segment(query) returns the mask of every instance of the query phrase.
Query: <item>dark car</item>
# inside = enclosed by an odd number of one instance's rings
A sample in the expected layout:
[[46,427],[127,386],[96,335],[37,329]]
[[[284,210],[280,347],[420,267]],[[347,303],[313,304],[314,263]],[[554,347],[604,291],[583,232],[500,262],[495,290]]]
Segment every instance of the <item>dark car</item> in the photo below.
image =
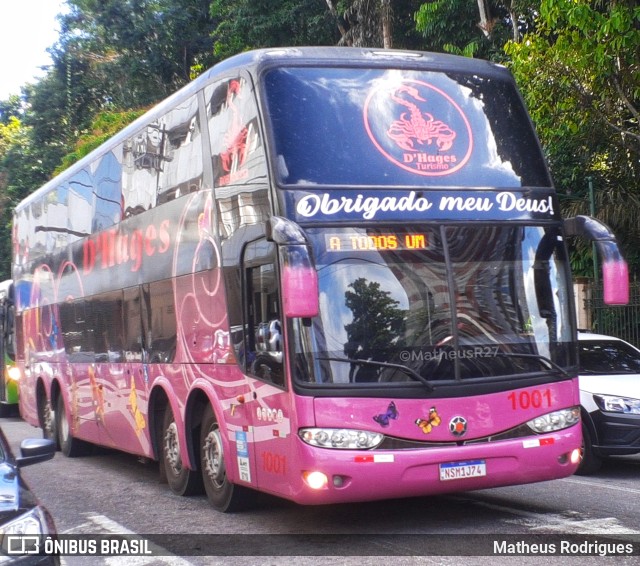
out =
[[618,338],[610,336],[579,332],[580,394],[583,425],[583,457],[577,473],[585,475],[599,470],[603,457],[615,455],[631,455],[640,453],[640,350]]
[[0,428],[0,564],[7,563],[23,565],[59,564],[59,557],[40,554],[38,550],[43,536],[56,534],[54,522],[48,511],[40,504],[21,476],[19,468],[51,459],[55,453],[55,443],[48,439],[27,439],[22,442],[20,448],[21,455],[16,459],[12,453],[4,432]]

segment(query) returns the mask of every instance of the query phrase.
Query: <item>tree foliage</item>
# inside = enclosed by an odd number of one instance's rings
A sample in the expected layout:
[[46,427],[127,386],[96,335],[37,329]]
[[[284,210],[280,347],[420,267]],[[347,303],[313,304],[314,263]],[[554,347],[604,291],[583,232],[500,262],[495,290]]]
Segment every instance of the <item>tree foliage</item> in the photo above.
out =
[[8,99],[4,101],[0,101],[0,124],[7,125],[11,119],[16,117],[20,117],[22,113],[22,109],[20,97],[17,95],[11,95]]
[[[192,68],[209,67],[213,62],[211,31],[214,23],[209,13],[209,0],[67,0],[70,11],[61,18],[62,29],[57,60],[61,63],[69,57],[68,65],[75,64],[88,68],[97,97],[119,108],[129,108],[148,104],[163,98],[188,82],[192,78]],[[70,66],[66,73],[74,73],[74,68]]]
[[501,61],[505,58],[503,47],[510,37],[517,41],[525,34],[535,28],[535,20],[541,0],[478,0],[474,3],[467,0],[432,0],[421,5],[415,16],[417,30],[423,34],[424,40],[423,49]]
[[212,34],[214,41],[214,52],[217,58],[222,59],[250,49],[273,47],[307,45],[333,45],[337,40],[337,33],[332,20],[321,0],[212,0],[209,12],[216,24]]
[[640,205],[638,190],[640,170],[640,8],[632,1],[546,0],[542,3],[537,30],[526,35],[523,42],[507,44],[506,51],[510,58],[510,65],[521,87],[549,159],[558,188],[566,195],[564,206],[567,214],[589,214],[588,177],[594,184],[597,215],[624,237],[628,256],[637,264],[640,233],[635,212]]
[[144,112],[143,108],[138,110],[122,111],[103,111],[96,115],[91,125],[90,130],[80,137],[76,144],[74,149],[66,154],[62,159],[61,164],[54,170],[54,174],[59,174],[74,163],[87,155],[120,131]]
[[[344,347],[344,354],[351,359],[377,360],[386,359],[385,353],[393,342],[405,320],[405,312],[399,308],[399,302],[391,297],[391,292],[383,291],[379,282],[369,281],[365,278],[360,277],[348,285],[352,290],[345,292],[345,305],[351,312],[353,317],[351,322],[344,325],[348,340]],[[362,381],[373,380],[378,371],[373,369],[369,366],[357,366],[353,365],[351,372],[357,371],[357,380]]]
[[32,129],[24,124],[18,117],[12,116],[6,124],[0,124],[0,259],[0,280],[10,279],[10,260],[12,251],[11,242],[11,227],[13,208],[35,188],[45,182],[48,177],[48,172],[43,162],[41,153],[37,152],[31,139]]
[[337,44],[343,46],[418,49],[422,48],[422,41],[415,27],[413,16],[420,7],[423,2],[411,0],[325,0],[340,36]]

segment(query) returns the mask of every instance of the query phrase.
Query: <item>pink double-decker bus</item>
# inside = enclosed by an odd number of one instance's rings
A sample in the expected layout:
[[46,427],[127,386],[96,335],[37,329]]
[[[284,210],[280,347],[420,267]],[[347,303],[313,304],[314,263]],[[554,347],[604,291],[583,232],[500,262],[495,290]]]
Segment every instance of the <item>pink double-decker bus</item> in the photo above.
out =
[[626,267],[611,231],[591,217],[562,220],[554,187],[533,129],[511,75],[501,66],[475,60],[426,53],[340,48],[289,48],[245,53],[215,66],[23,201],[15,210],[13,273],[17,310],[17,359],[21,372],[19,399],[22,417],[57,441],[64,455],[74,456],[97,444],[158,461],[172,491],[187,495],[204,489],[214,507],[225,512],[248,502],[256,489],[306,505],[426,495],[548,480],[571,475],[579,465],[581,441],[575,317],[566,237],[593,238],[601,254],[608,303],[622,303],[627,295]]

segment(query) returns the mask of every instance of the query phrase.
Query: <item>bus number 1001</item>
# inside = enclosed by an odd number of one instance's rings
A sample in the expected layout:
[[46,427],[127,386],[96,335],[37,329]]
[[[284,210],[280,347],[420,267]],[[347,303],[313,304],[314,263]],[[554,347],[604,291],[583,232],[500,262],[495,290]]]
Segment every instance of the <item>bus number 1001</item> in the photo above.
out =
[[275,474],[282,475],[286,475],[286,456],[275,454],[271,452],[262,452],[262,468],[265,472]]
[[513,392],[508,395],[508,399],[511,403],[511,408],[514,410],[525,410],[531,408],[538,409],[544,407],[551,407],[552,401],[551,391],[549,389],[541,390],[526,391]]

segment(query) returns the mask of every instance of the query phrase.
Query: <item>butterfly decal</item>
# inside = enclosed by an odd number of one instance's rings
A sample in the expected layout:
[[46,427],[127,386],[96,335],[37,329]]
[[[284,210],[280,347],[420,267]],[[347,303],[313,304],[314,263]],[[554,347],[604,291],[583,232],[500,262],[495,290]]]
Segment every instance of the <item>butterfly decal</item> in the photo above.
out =
[[434,426],[439,426],[441,422],[441,419],[437,412],[436,407],[431,407],[429,411],[428,417],[424,418],[417,419],[414,423],[420,427],[424,434],[429,434]]
[[389,420],[391,419],[395,420],[398,416],[398,412],[395,404],[392,400],[389,404],[386,412],[374,416],[373,420],[380,424],[381,426],[385,427],[389,425]]

